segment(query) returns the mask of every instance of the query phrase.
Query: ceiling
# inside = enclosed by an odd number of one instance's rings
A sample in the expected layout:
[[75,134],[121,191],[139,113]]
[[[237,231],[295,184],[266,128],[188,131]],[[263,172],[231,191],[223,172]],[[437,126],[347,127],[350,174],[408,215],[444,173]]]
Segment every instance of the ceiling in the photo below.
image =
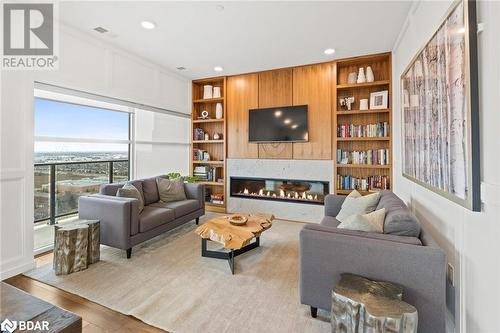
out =
[[[228,75],[326,61],[339,58],[387,51],[391,50],[407,15],[411,2],[407,1],[265,2],[162,2],[158,1],[92,2],[60,2],[60,18],[66,24],[111,43],[189,78],[199,78],[220,75]],[[139,23],[144,20],[154,21],[157,26],[154,30],[143,29]],[[97,33],[92,29],[100,25],[111,32],[104,34]],[[327,48],[333,48],[337,51],[332,55],[326,55],[322,52]],[[225,69],[221,74],[213,72],[214,66],[221,66]],[[176,70],[179,66],[186,67],[184,71]]]

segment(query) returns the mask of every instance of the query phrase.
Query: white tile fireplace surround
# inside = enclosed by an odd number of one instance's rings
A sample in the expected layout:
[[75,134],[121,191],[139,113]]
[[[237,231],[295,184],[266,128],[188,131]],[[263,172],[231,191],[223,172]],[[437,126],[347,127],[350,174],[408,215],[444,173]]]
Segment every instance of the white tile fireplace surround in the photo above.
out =
[[319,223],[324,215],[324,206],[315,204],[279,201],[264,200],[233,197],[230,196],[230,177],[272,178],[277,179],[302,180],[309,180],[329,182],[329,192],[333,194],[333,161],[325,160],[285,160],[263,159],[227,159],[227,208],[229,212],[268,212],[273,214],[278,218],[315,223]]

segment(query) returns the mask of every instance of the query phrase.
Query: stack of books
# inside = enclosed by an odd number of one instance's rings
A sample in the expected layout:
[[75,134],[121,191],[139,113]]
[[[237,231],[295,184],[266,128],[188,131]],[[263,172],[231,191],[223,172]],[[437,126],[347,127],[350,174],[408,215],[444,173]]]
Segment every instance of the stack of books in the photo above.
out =
[[377,165],[385,165],[389,164],[389,149],[380,149],[361,151],[344,151],[340,149],[337,149],[337,163],[342,164],[354,164]]
[[389,176],[375,175],[361,178],[357,178],[352,176],[347,176],[337,175],[337,189],[342,190],[358,190],[369,191],[390,189]]
[[197,166],[194,168],[193,175],[193,176],[197,177],[200,180],[204,181],[208,181],[209,177],[209,172],[210,168],[207,166]]
[[220,193],[215,193],[210,195],[210,203],[217,204],[224,204],[224,195]]
[[387,137],[389,134],[389,122],[381,122],[374,124],[359,125],[349,124],[344,124],[338,125],[337,132],[337,137],[345,138],[346,137]]

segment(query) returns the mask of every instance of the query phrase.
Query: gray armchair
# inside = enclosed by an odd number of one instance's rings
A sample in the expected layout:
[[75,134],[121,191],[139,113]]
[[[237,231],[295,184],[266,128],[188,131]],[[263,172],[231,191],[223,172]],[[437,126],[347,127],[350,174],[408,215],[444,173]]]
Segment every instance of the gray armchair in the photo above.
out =
[[[319,225],[309,224],[300,231],[300,303],[311,306],[311,315],[315,317],[318,309],[331,310],[331,290],[339,282],[341,273],[352,273],[375,280],[388,281],[402,285],[404,289],[403,300],[417,307],[419,319],[418,332],[445,332],[445,307],[446,259],[444,253],[429,235],[410,222],[416,219],[403,202],[393,192],[383,191],[377,209],[386,207],[386,218],[384,223],[385,233],[389,230],[392,234],[378,234],[338,229],[339,222],[335,219],[346,196],[328,195],[325,201],[325,217]],[[401,228],[406,224],[413,236],[405,235]]]
[[141,193],[145,202],[144,210],[139,214],[139,203],[137,199],[119,197],[115,196],[118,190],[125,183],[108,184],[102,185],[99,194],[79,197],[79,217],[83,219],[98,219],[100,223],[101,244],[125,250],[130,259],[132,247],[138,244],[195,219],[197,224],[200,216],[205,215],[204,184],[183,184],[187,200],[166,203],[160,202],[155,178],[135,180],[131,182]]

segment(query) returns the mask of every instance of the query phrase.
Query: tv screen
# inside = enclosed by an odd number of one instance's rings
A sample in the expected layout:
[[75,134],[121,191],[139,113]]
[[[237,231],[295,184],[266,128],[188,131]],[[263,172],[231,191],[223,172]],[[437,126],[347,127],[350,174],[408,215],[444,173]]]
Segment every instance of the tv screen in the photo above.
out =
[[308,105],[301,105],[299,106],[294,106],[254,109],[249,109],[249,142],[304,142],[308,141]]

